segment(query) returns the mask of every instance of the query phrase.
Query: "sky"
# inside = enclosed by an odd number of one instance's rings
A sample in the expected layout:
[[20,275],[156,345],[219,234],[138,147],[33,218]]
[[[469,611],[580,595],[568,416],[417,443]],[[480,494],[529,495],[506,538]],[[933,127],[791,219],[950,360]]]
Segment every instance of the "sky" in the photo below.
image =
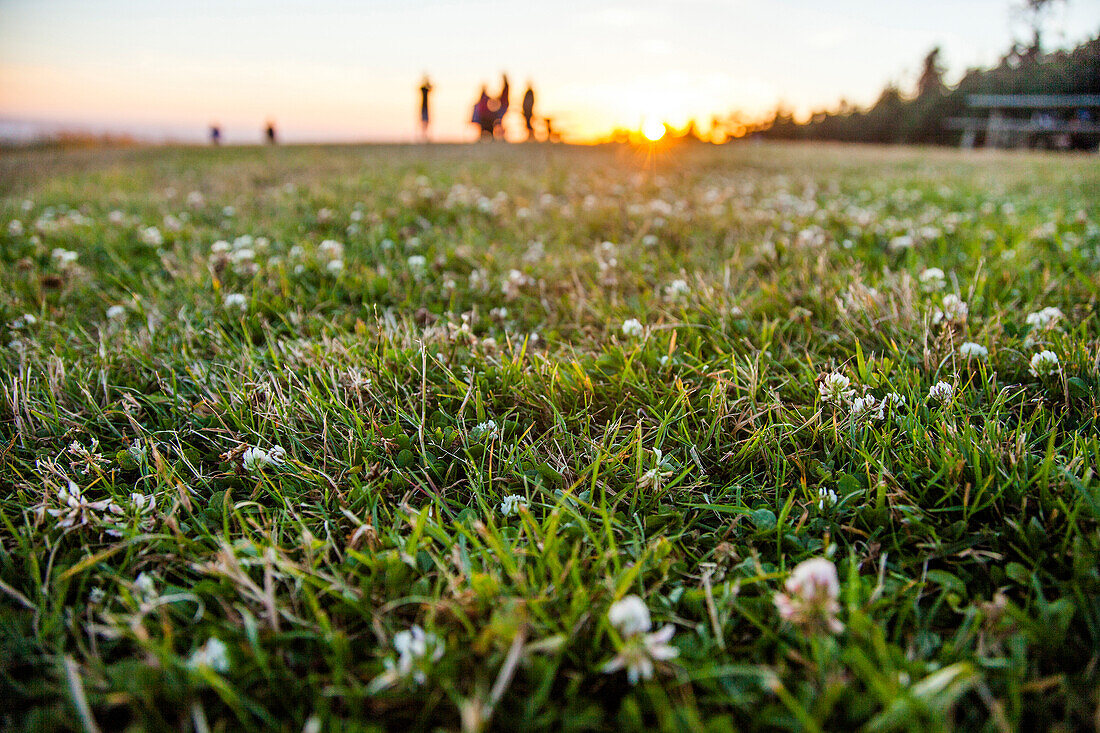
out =
[[[219,0],[0,0],[0,135],[24,135],[57,130],[128,133],[150,140],[202,141],[215,121],[227,143],[258,143],[263,122],[271,118],[286,141],[411,141],[418,134],[419,82],[425,72],[432,79],[432,137],[439,140],[469,140],[477,135],[468,121],[481,84],[496,94],[502,72],[509,73],[515,110],[528,80],[535,86],[537,115],[550,116],[568,140],[591,140],[617,127],[636,129],[653,118],[677,126],[737,109],[759,115],[781,103],[800,112],[834,105],[840,99],[871,104],[888,81],[910,87],[929,48],[941,45],[950,80],[970,66],[995,63],[1014,40],[1029,37],[1017,0],[545,0]],[[1069,0],[1047,17],[1044,37],[1048,46],[1071,45],[1100,32],[1100,0]],[[523,120],[508,120],[513,136]]]

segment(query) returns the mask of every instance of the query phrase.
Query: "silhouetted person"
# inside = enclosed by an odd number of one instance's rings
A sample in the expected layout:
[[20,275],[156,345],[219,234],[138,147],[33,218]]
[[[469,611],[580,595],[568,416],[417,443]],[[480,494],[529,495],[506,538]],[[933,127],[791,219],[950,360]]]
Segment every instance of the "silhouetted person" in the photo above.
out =
[[429,138],[429,126],[430,122],[429,105],[429,95],[432,90],[432,86],[427,75],[424,75],[419,91],[421,95],[420,117],[421,129],[421,134],[423,141],[427,142]]
[[275,127],[273,122],[267,122],[265,129],[265,134],[267,143],[271,145],[276,145],[276,134]]
[[502,74],[502,87],[497,102],[497,108],[495,112],[493,131],[494,138],[498,136],[503,138],[504,132],[502,123],[509,107],[509,92],[510,88],[508,79],[506,74]]
[[493,100],[488,96],[486,87],[482,86],[479,99],[475,105],[473,110],[472,121],[479,126],[479,136],[482,140],[487,137],[491,139],[493,134],[495,114],[491,104]]
[[544,118],[546,130],[546,142],[556,142],[560,139],[560,135],[554,131],[551,117]]
[[210,127],[210,138],[212,146],[219,146],[221,141],[221,131],[219,126],[215,124]]
[[531,88],[531,82],[527,82],[527,91],[523,93],[523,122],[527,127],[527,139],[529,140],[535,136],[535,126],[531,124],[531,119],[535,114],[535,90]]

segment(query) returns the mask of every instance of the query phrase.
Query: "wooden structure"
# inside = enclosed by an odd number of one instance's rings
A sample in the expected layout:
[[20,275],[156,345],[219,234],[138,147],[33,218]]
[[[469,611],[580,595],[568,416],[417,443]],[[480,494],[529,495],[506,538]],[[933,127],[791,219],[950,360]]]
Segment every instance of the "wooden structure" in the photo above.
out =
[[1100,95],[1088,94],[1057,95],[1015,94],[972,94],[967,96],[967,107],[982,115],[947,119],[944,125],[949,129],[962,131],[961,147],[1029,148],[1096,150],[1100,142]]

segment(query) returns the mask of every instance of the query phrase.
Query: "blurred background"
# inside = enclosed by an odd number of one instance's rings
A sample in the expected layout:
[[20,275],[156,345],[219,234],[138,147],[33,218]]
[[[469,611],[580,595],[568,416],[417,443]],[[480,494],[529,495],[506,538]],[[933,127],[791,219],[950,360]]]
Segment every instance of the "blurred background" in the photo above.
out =
[[469,118],[481,84],[497,94],[502,71],[511,78],[514,114],[504,120],[508,139],[523,139],[519,103],[529,79],[536,93],[536,115],[550,117],[567,142],[593,142],[656,123],[683,130],[692,120],[705,135],[723,120],[723,132],[775,117],[775,110],[801,121],[816,111],[871,107],[891,87],[913,95],[930,50],[940,49],[933,61],[944,86],[956,85],[969,68],[997,66],[1016,43],[1021,55],[1040,33],[1043,50],[1070,48],[1100,34],[1100,2],[1093,0],[1035,3],[1018,0],[782,0],[770,3],[733,0],[510,2],[423,0],[243,0],[212,2],[201,0],[0,0],[0,138],[23,140],[60,133],[127,136],[142,141],[204,142],[215,123],[227,144],[259,144],[266,121],[276,122],[281,142],[412,141],[419,137],[420,83],[425,73],[431,78],[431,140],[466,141],[478,138]]

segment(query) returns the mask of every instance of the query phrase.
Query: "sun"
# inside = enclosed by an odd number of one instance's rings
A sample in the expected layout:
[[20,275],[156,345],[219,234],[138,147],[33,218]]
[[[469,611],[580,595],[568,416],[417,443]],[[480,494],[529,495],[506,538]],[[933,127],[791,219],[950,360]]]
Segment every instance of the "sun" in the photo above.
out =
[[642,126],[642,133],[647,139],[654,142],[659,140],[665,135],[665,123],[653,118],[645,120]]

